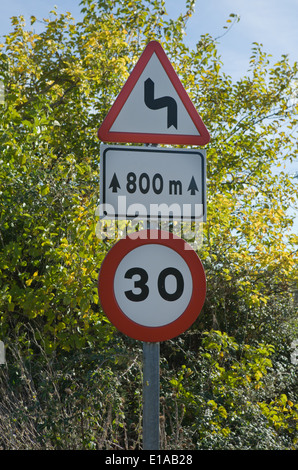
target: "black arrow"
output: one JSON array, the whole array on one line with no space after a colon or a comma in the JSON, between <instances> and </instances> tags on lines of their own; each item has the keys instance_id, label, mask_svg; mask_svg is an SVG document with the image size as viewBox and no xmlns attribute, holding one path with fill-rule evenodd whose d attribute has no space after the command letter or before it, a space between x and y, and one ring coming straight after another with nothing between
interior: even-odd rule
<instances>
[{"instance_id":1,"label":"black arrow","mask_svg":"<svg viewBox=\"0 0 298 470\"><path fill-rule=\"evenodd\" d=\"M114 174L111 181L109 188L112 188L112 192L117 193L117 189L121 189L119 182L117 178L116 173L114 173Z\"/></svg>"},{"instance_id":2,"label":"black arrow","mask_svg":"<svg viewBox=\"0 0 298 470\"><path fill-rule=\"evenodd\" d=\"M145 104L149 109L156 110L167 107L167 129L173 125L177 130L177 104L174 98L167 96L162 97L155 99L154 96L154 88L155 84L149 77L144 83L144 98Z\"/></svg>"},{"instance_id":3,"label":"black arrow","mask_svg":"<svg viewBox=\"0 0 298 470\"><path fill-rule=\"evenodd\" d=\"M199 191L195 180L193 176L192 178L189 185L188 190L188 191L192 191L190 193L191 195L195 195L197 190L198 191Z\"/></svg>"}]
</instances>

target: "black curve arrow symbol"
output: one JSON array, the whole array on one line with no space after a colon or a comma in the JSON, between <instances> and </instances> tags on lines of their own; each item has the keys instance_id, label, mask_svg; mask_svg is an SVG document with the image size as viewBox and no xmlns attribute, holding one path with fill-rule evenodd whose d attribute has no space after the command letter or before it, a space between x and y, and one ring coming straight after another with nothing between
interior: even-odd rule
<instances>
[{"instance_id":1,"label":"black curve arrow symbol","mask_svg":"<svg viewBox=\"0 0 298 470\"><path fill-rule=\"evenodd\" d=\"M144 83L144 98L145 104L149 109L156 110L167 107L167 129L173 125L177 130L177 104L175 99L169 96L166 96L155 99L154 96L154 88L155 84L149 77Z\"/></svg>"}]
</instances>

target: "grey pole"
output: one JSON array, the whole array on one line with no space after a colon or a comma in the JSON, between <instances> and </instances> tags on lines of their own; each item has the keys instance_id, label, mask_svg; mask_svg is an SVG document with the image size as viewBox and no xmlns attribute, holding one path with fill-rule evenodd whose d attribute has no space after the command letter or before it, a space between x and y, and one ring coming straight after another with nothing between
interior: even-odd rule
<instances>
[{"instance_id":1,"label":"grey pole","mask_svg":"<svg viewBox=\"0 0 298 470\"><path fill-rule=\"evenodd\" d=\"M160 346L160 342L154 343L144 342L143 345L143 450L159 450L159 401L160 389L159 368Z\"/></svg>"},{"instance_id":2,"label":"grey pole","mask_svg":"<svg viewBox=\"0 0 298 470\"><path fill-rule=\"evenodd\" d=\"M160 384L160 373L159 369L160 355L160 342L143 342L143 450L159 450L159 418ZM147 220L147 229L158 229L158 221L151 220Z\"/></svg>"}]
</instances>

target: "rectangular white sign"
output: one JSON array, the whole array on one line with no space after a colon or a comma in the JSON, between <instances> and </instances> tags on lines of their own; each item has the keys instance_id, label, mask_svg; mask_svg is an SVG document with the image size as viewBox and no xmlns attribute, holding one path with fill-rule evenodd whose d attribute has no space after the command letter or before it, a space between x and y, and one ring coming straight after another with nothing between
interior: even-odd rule
<instances>
[{"instance_id":1,"label":"rectangular white sign","mask_svg":"<svg viewBox=\"0 0 298 470\"><path fill-rule=\"evenodd\" d=\"M134 218L145 219L178 220L193 220L206 221L206 150L172 149L156 147L142 146L107 145L101 143L100 180L100 217L110 219L130 219Z\"/></svg>"}]
</instances>

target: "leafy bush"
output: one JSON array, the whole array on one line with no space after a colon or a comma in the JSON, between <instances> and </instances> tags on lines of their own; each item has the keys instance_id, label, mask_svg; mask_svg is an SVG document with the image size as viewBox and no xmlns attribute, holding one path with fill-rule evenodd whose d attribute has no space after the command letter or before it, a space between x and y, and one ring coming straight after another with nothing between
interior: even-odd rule
<instances>
[{"instance_id":1,"label":"leafy bush","mask_svg":"<svg viewBox=\"0 0 298 470\"><path fill-rule=\"evenodd\" d=\"M83 0L81 21L75 21L69 13L59 15L53 9L40 34L35 31L37 20L34 16L28 29L22 17L12 17L12 29L1 46L0 79L5 89L5 104L0 104L0 337L7 349L7 364L0 369L0 428L2 449L45 449L134 449L142 447L141 432L141 354L139 344L117 333L104 314L98 299L97 280L101 262L116 239L99 240L96 236L100 145L96 132L148 41L154 39L160 41L211 135L207 151L208 171L208 219L204 227L204 243L197 249L207 275L208 293L202 313L191 329L180 337L162 344L161 383L161 439L163 448L216 449L297 449L297 366L290 363L290 344L297 336L297 303L293 300L297 286L297 235L292 232L293 221L287 209L298 201L295 181L284 171L276 172L285 162L297 158L297 103L293 91L297 84L297 63L291 64L286 54L273 65L259 44L253 45L248 74L235 83L223 71L215 40L208 34L201 36L193 50L185 45L184 34L196 2L185 0L185 11L175 19L168 18L163 0L103 1Z\"/></svg>"}]
</instances>

